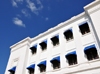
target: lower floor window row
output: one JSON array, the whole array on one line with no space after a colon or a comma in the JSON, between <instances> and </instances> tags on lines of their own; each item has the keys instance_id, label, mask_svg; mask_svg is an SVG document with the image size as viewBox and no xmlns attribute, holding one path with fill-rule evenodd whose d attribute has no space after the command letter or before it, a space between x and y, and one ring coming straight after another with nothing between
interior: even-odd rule
<instances>
[{"instance_id":1,"label":"lower floor window row","mask_svg":"<svg viewBox=\"0 0 100 74\"><path fill-rule=\"evenodd\" d=\"M14 67L8 70L10 73L11 74L15 74L16 67Z\"/></svg>"},{"instance_id":2,"label":"lower floor window row","mask_svg":"<svg viewBox=\"0 0 100 74\"><path fill-rule=\"evenodd\" d=\"M87 47L84 49L84 52L86 56L88 61L95 60L93 59L98 59L99 58L96 47L94 46L96 45L92 45ZM65 55L65 57L69 65L74 65L78 63L77 60L77 56L76 51L72 51L74 52L71 52ZM57 57L56 57L50 60L50 61L52 65L53 69L57 69L60 68L60 56L59 56ZM38 64L37 65L39 68L40 72L45 72L46 70L46 61L43 61ZM29 74L34 74L35 64L31 65L28 67L26 68L29 70ZM11 74L15 74L16 67L14 67L8 70Z\"/></svg>"}]
</instances>

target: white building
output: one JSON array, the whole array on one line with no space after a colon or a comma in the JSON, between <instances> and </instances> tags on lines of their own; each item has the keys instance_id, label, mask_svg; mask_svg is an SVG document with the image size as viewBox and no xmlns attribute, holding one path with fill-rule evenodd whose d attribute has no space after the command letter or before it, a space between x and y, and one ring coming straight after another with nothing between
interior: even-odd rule
<instances>
[{"instance_id":1,"label":"white building","mask_svg":"<svg viewBox=\"0 0 100 74\"><path fill-rule=\"evenodd\" d=\"M5 73L6 74L100 74L100 28L99 30L100 26L100 0L97 0L84 7L84 12L76 16L75 16L68 20L62 23L61 23L55 27L33 38L28 37L21 41L17 43L10 47L11 48L11 52L7 67Z\"/></svg>"}]
</instances>

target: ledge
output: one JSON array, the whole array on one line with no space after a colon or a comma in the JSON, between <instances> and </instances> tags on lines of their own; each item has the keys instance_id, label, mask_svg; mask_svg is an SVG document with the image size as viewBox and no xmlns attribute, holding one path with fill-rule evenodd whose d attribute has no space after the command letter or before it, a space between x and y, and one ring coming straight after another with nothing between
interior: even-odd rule
<instances>
[{"instance_id":1,"label":"ledge","mask_svg":"<svg viewBox=\"0 0 100 74\"><path fill-rule=\"evenodd\" d=\"M82 17L86 14L85 13L86 12L81 13L76 16L75 16L68 20L59 24L53 28L50 29L42 33L35 37L31 39L32 38L28 37L17 43L11 46L10 49L11 49L20 44L21 43L22 43L28 40L31 44L32 41L34 41L52 32L66 25L67 24L71 23L72 22L73 22L81 17Z\"/></svg>"},{"instance_id":2,"label":"ledge","mask_svg":"<svg viewBox=\"0 0 100 74\"><path fill-rule=\"evenodd\" d=\"M85 14L85 12L79 14L75 16L74 16L70 19L66 21L61 23L54 27L42 33L35 37L31 39L31 42L36 40L48 34L49 34L54 31L68 24L73 22L81 17L83 17Z\"/></svg>"},{"instance_id":3,"label":"ledge","mask_svg":"<svg viewBox=\"0 0 100 74\"><path fill-rule=\"evenodd\" d=\"M96 0L91 3L85 6L84 9L88 9L99 3L100 3L100 0Z\"/></svg>"},{"instance_id":4,"label":"ledge","mask_svg":"<svg viewBox=\"0 0 100 74\"><path fill-rule=\"evenodd\" d=\"M11 49L22 43L26 41L30 41L29 42L31 41L30 37L28 37L24 39L15 44L11 46L10 45L10 49Z\"/></svg>"},{"instance_id":5,"label":"ledge","mask_svg":"<svg viewBox=\"0 0 100 74\"><path fill-rule=\"evenodd\" d=\"M99 57L98 59L95 59L87 62L90 63L100 61Z\"/></svg>"},{"instance_id":6,"label":"ledge","mask_svg":"<svg viewBox=\"0 0 100 74\"><path fill-rule=\"evenodd\" d=\"M62 69L60 68L56 69L53 69L52 72L59 71Z\"/></svg>"}]
</instances>

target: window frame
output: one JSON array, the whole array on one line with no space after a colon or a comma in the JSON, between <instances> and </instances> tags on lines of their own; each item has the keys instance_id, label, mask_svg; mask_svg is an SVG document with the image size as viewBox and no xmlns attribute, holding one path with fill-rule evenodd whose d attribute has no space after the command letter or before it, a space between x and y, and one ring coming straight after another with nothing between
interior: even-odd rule
<instances>
[{"instance_id":1,"label":"window frame","mask_svg":"<svg viewBox=\"0 0 100 74\"><path fill-rule=\"evenodd\" d=\"M33 45L35 46L30 47L32 55L35 55L37 52L37 45Z\"/></svg>"},{"instance_id":2,"label":"window frame","mask_svg":"<svg viewBox=\"0 0 100 74\"><path fill-rule=\"evenodd\" d=\"M16 66L15 66L8 70L10 73L11 74L15 74L16 68Z\"/></svg>"},{"instance_id":3,"label":"window frame","mask_svg":"<svg viewBox=\"0 0 100 74\"><path fill-rule=\"evenodd\" d=\"M73 32L73 30L71 29L66 29L68 30L64 31L63 36L64 34L64 38L65 38L67 42L74 39ZM69 34L71 30L71 34L68 36L65 35L68 35L64 33L68 33L69 30ZM72 37L69 36L71 35ZM67 37L69 38L66 38Z\"/></svg>"},{"instance_id":4,"label":"window frame","mask_svg":"<svg viewBox=\"0 0 100 74\"><path fill-rule=\"evenodd\" d=\"M44 41L40 43L39 44L43 52L44 51L47 49L47 40ZM43 44L44 44L44 45L43 46Z\"/></svg>"},{"instance_id":5,"label":"window frame","mask_svg":"<svg viewBox=\"0 0 100 74\"><path fill-rule=\"evenodd\" d=\"M59 45L60 44L59 35L56 35L51 38L52 44L54 47Z\"/></svg>"},{"instance_id":6,"label":"window frame","mask_svg":"<svg viewBox=\"0 0 100 74\"><path fill-rule=\"evenodd\" d=\"M34 74L34 70L35 69L31 68L27 70L29 71L29 74Z\"/></svg>"},{"instance_id":7,"label":"window frame","mask_svg":"<svg viewBox=\"0 0 100 74\"><path fill-rule=\"evenodd\" d=\"M79 23L79 27L78 25L81 35L85 35L91 32L90 27L88 22L87 21L80 24ZM85 31L83 34L81 28L80 27L85 24L87 23L87 25L88 31L85 30Z\"/></svg>"},{"instance_id":8,"label":"window frame","mask_svg":"<svg viewBox=\"0 0 100 74\"><path fill-rule=\"evenodd\" d=\"M40 73L46 72L46 61L47 60L43 61L36 65L39 67L40 71ZM44 69L44 70L41 69L45 68Z\"/></svg>"},{"instance_id":9,"label":"window frame","mask_svg":"<svg viewBox=\"0 0 100 74\"><path fill-rule=\"evenodd\" d=\"M40 73L46 72L46 66L44 65L42 65L38 68L40 69Z\"/></svg>"},{"instance_id":10,"label":"window frame","mask_svg":"<svg viewBox=\"0 0 100 74\"><path fill-rule=\"evenodd\" d=\"M60 67L60 62L56 60L54 60L54 62L52 64L53 69L56 70L54 69L59 69Z\"/></svg>"},{"instance_id":11,"label":"window frame","mask_svg":"<svg viewBox=\"0 0 100 74\"><path fill-rule=\"evenodd\" d=\"M88 61L90 61L94 60L99 59L98 51L95 45L91 45L87 47L86 46L84 50L84 54L85 54ZM93 46L95 47L92 47ZM91 48L88 48L89 47ZM86 50L86 48L87 48L87 49ZM91 56L91 54L92 54L92 55Z\"/></svg>"},{"instance_id":12,"label":"window frame","mask_svg":"<svg viewBox=\"0 0 100 74\"><path fill-rule=\"evenodd\" d=\"M68 56L72 59L67 58L67 56L66 56L69 66L75 65L78 64L77 57L77 55L71 54L69 55ZM74 58L74 56L75 56L75 57Z\"/></svg>"}]
</instances>

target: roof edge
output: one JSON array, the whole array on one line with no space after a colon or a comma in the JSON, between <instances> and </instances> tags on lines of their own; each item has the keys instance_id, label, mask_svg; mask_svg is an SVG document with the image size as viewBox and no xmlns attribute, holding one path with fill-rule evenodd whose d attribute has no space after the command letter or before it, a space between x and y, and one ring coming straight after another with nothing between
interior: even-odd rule
<instances>
[{"instance_id":1,"label":"roof edge","mask_svg":"<svg viewBox=\"0 0 100 74\"><path fill-rule=\"evenodd\" d=\"M42 33L41 33L35 37L31 39L31 42L34 41L43 36L46 34L47 34L63 26L66 24L67 24L73 21L78 19L78 18L83 16L84 14L85 16L85 12L83 12L79 14L75 16L74 16L70 19L64 22L62 22L56 26L52 28L51 28L46 31Z\"/></svg>"},{"instance_id":2,"label":"roof edge","mask_svg":"<svg viewBox=\"0 0 100 74\"><path fill-rule=\"evenodd\" d=\"M88 9L99 3L100 3L100 0L96 0L94 1L89 4L85 6L84 5L84 9Z\"/></svg>"},{"instance_id":3,"label":"roof edge","mask_svg":"<svg viewBox=\"0 0 100 74\"><path fill-rule=\"evenodd\" d=\"M15 45L10 46L10 50L11 49L24 42L27 41L31 42L31 38L29 37L26 38L22 40L17 43L13 44Z\"/></svg>"}]
</instances>

